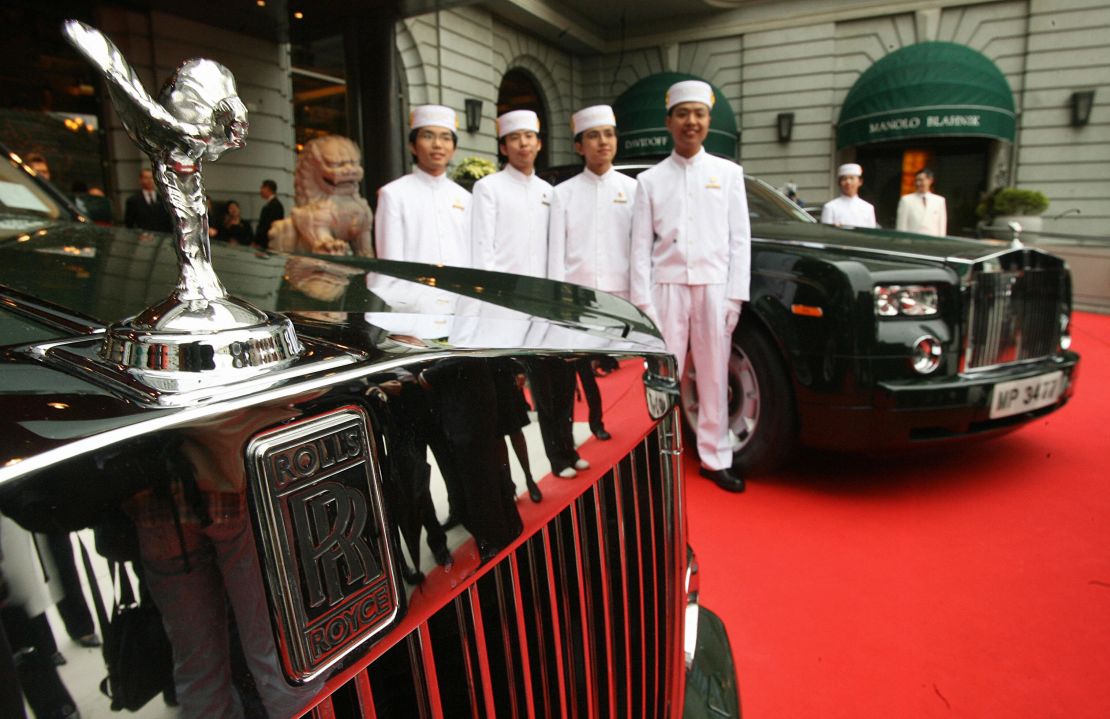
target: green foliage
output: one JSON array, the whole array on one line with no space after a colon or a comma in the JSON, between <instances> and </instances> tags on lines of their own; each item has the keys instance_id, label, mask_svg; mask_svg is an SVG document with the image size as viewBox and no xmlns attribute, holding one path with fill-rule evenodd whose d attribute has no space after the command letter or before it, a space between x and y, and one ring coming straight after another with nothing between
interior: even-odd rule
<instances>
[{"instance_id":1,"label":"green foliage","mask_svg":"<svg viewBox=\"0 0 1110 719\"><path fill-rule=\"evenodd\" d=\"M497 166L490 160L475 156L471 156L463 159L451 173L451 179L469 190L476 181L486 176L497 172Z\"/></svg>"},{"instance_id":2,"label":"green foliage","mask_svg":"<svg viewBox=\"0 0 1110 719\"><path fill-rule=\"evenodd\" d=\"M1042 214L1049 205L1049 201L1045 194L1039 191L1015 188L1001 188L996 190L976 208L980 217L994 217L1007 215L1020 215L1029 216Z\"/></svg>"}]
</instances>

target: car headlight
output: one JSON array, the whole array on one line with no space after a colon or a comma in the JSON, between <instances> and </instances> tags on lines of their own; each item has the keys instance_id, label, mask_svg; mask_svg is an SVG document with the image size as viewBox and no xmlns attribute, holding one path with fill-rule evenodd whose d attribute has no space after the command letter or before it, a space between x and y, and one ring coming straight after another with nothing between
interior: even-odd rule
<instances>
[{"instance_id":1,"label":"car headlight","mask_svg":"<svg viewBox=\"0 0 1110 719\"><path fill-rule=\"evenodd\" d=\"M931 316L938 314L938 294L935 286L927 285L878 285L874 289L875 312L880 318L898 317L902 316L911 317Z\"/></svg>"}]
</instances>

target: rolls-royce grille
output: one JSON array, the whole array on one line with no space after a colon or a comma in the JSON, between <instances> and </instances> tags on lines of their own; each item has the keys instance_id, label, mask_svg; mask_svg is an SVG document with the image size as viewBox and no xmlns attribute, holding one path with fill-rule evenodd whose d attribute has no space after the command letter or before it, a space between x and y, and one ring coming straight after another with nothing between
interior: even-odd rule
<instances>
[{"instance_id":1,"label":"rolls-royce grille","mask_svg":"<svg viewBox=\"0 0 1110 719\"><path fill-rule=\"evenodd\" d=\"M482 576L313 711L313 717L571 717L670 717L683 677L679 631L681 614L680 579L686 549L680 494L681 473L674 468L675 455L660 451L662 429L657 429L582 495L498 563L482 568Z\"/></svg>"},{"instance_id":2,"label":"rolls-royce grille","mask_svg":"<svg viewBox=\"0 0 1110 719\"><path fill-rule=\"evenodd\" d=\"M987 272L977 272L971 281L964 363L964 370L983 369L1004 364L1039 359L1053 354L1059 346L1061 313L1067 309L1068 293L1066 271L1060 267L1020 267Z\"/></svg>"}]
</instances>

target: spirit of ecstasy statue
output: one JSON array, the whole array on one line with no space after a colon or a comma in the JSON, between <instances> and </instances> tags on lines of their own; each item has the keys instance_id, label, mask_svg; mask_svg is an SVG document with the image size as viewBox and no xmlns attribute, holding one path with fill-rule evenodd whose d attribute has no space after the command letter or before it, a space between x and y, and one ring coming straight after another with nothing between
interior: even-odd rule
<instances>
[{"instance_id":1,"label":"spirit of ecstasy statue","mask_svg":"<svg viewBox=\"0 0 1110 719\"><path fill-rule=\"evenodd\" d=\"M286 363L302 350L289 321L229 296L212 268L205 194L201 173L203 161L218 159L225 151L243 147L248 129L247 110L237 93L234 77L225 66L207 59L190 59L180 66L155 100L148 94L118 48L98 30L71 19L62 26L66 38L103 74L116 110L131 138L151 159L154 177L174 221L180 275L176 289L169 297L121 325L113 325L101 354L108 360L133 368L154 371L155 379L169 391L207 383L155 375L265 367ZM239 330L233 339L221 343L217 338Z\"/></svg>"}]
</instances>

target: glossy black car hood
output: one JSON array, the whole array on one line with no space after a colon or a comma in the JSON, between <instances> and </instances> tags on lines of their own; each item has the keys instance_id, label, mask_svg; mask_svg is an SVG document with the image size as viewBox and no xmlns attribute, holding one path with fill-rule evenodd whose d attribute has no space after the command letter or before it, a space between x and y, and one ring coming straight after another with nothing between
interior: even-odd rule
<instances>
[{"instance_id":1,"label":"glossy black car hood","mask_svg":"<svg viewBox=\"0 0 1110 719\"><path fill-rule=\"evenodd\" d=\"M436 312L435 307L416 300L420 287L434 288L577 329L600 332L609 337L646 342L649 349L662 347L653 325L633 305L606 294L578 286L541 279L467 269L355 257L302 256L263 252L217 244L212 247L213 263L228 292L266 310L288 313L304 312L359 313L392 311L384 297L396 298L398 283L378 292L390 279L412 284L403 293L413 301L401 303L404 313ZM0 285L86 319L91 325L104 326L135 314L168 295L176 283L177 271L173 241L164 235L64 221L43 221L28 217L0 216ZM364 279L368 272L380 280L372 292Z\"/></svg>"},{"instance_id":2,"label":"glossy black car hood","mask_svg":"<svg viewBox=\"0 0 1110 719\"><path fill-rule=\"evenodd\" d=\"M1008 242L950 237L935 237L883 229L847 229L818 223L798 222L752 222L753 238L772 244L785 243L826 251L835 256L869 259L916 261L954 265L968 265L1011 249Z\"/></svg>"}]
</instances>

